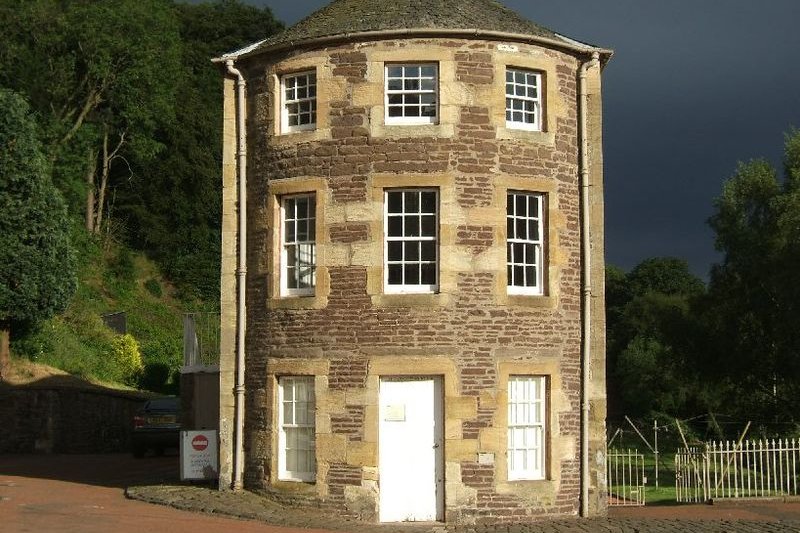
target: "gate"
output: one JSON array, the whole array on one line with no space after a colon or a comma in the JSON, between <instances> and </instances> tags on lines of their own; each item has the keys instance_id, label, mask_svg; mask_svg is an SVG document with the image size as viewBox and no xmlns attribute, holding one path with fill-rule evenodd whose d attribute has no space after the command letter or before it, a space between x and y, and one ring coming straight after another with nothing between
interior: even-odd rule
<instances>
[{"instance_id":1,"label":"gate","mask_svg":"<svg viewBox=\"0 0 800 533\"><path fill-rule=\"evenodd\" d=\"M646 501L645 494L645 484L646 480L644 466L644 455L635 450L609 450L606 461L608 486L608 506L644 506Z\"/></svg>"}]
</instances>

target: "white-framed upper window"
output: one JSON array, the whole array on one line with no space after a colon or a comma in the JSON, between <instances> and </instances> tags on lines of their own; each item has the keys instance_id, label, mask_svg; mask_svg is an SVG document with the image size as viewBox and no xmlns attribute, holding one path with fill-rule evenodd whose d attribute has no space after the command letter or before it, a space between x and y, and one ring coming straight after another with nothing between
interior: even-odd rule
<instances>
[{"instance_id":1,"label":"white-framed upper window","mask_svg":"<svg viewBox=\"0 0 800 533\"><path fill-rule=\"evenodd\" d=\"M544 195L540 193L509 191L507 197L507 289L509 294L516 294L539 295L543 294L543 243Z\"/></svg>"},{"instance_id":2,"label":"white-framed upper window","mask_svg":"<svg viewBox=\"0 0 800 533\"><path fill-rule=\"evenodd\" d=\"M508 383L508 433L507 442L508 476L509 480L544 480L547 474L546 469L546 393L547 381L545 376L510 376Z\"/></svg>"},{"instance_id":3,"label":"white-framed upper window","mask_svg":"<svg viewBox=\"0 0 800 533\"><path fill-rule=\"evenodd\" d=\"M315 193L281 196L281 295L288 296L309 295L314 294L316 283L316 197Z\"/></svg>"},{"instance_id":4,"label":"white-framed upper window","mask_svg":"<svg viewBox=\"0 0 800 533\"><path fill-rule=\"evenodd\" d=\"M385 90L386 124L435 124L438 120L438 64L432 63L418 64L386 64L385 69L386 86Z\"/></svg>"},{"instance_id":5,"label":"white-framed upper window","mask_svg":"<svg viewBox=\"0 0 800 533\"><path fill-rule=\"evenodd\" d=\"M278 378L279 392L279 442L278 446L279 470L279 480L306 481L314 481L316 477L315 436L315 397L313 376L287 376Z\"/></svg>"},{"instance_id":6,"label":"white-framed upper window","mask_svg":"<svg viewBox=\"0 0 800 533\"><path fill-rule=\"evenodd\" d=\"M386 189L385 197L385 291L391 293L432 293L438 291L438 189Z\"/></svg>"},{"instance_id":7,"label":"white-framed upper window","mask_svg":"<svg viewBox=\"0 0 800 533\"><path fill-rule=\"evenodd\" d=\"M283 102L282 107L282 132L288 132L310 130L316 128L317 116L317 97L316 74L314 70L298 73L288 74L281 77L281 86Z\"/></svg>"},{"instance_id":8,"label":"white-framed upper window","mask_svg":"<svg viewBox=\"0 0 800 533\"><path fill-rule=\"evenodd\" d=\"M542 131L542 106L541 85L542 78L541 73L535 71L512 68L506 68L506 127L511 128Z\"/></svg>"}]
</instances>

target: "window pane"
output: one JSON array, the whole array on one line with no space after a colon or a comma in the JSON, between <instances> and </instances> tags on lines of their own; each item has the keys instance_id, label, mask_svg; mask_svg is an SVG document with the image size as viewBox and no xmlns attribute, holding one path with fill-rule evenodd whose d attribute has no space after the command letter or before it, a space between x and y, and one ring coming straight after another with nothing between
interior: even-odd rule
<instances>
[{"instance_id":1,"label":"window pane","mask_svg":"<svg viewBox=\"0 0 800 533\"><path fill-rule=\"evenodd\" d=\"M401 105L403 102L403 95L401 94L390 94L388 98L390 106L391 105Z\"/></svg>"},{"instance_id":2,"label":"window pane","mask_svg":"<svg viewBox=\"0 0 800 533\"><path fill-rule=\"evenodd\" d=\"M410 104L416 105L420 103L420 95L418 94L405 94L404 97L404 103L408 105L412 105Z\"/></svg>"},{"instance_id":3,"label":"window pane","mask_svg":"<svg viewBox=\"0 0 800 533\"><path fill-rule=\"evenodd\" d=\"M427 66L423 66L421 69L421 75L424 77L434 77L436 74L436 67L431 65Z\"/></svg>"},{"instance_id":4,"label":"window pane","mask_svg":"<svg viewBox=\"0 0 800 533\"><path fill-rule=\"evenodd\" d=\"M417 215L413 215L409 216L404 216L405 221L404 236L410 237L419 236L420 234L420 217Z\"/></svg>"},{"instance_id":5,"label":"window pane","mask_svg":"<svg viewBox=\"0 0 800 533\"><path fill-rule=\"evenodd\" d=\"M421 217L422 219L422 225L421 232L423 236L432 237L436 236L436 215L425 215Z\"/></svg>"},{"instance_id":6,"label":"window pane","mask_svg":"<svg viewBox=\"0 0 800 533\"><path fill-rule=\"evenodd\" d=\"M432 191L421 191L422 211L424 213L436 213L436 193Z\"/></svg>"},{"instance_id":7,"label":"window pane","mask_svg":"<svg viewBox=\"0 0 800 533\"><path fill-rule=\"evenodd\" d=\"M388 202L388 213L402 213L402 202L403 192L387 192Z\"/></svg>"},{"instance_id":8,"label":"window pane","mask_svg":"<svg viewBox=\"0 0 800 533\"><path fill-rule=\"evenodd\" d=\"M405 192L405 213L419 213L420 202L419 200L420 192L417 191Z\"/></svg>"},{"instance_id":9,"label":"window pane","mask_svg":"<svg viewBox=\"0 0 800 533\"><path fill-rule=\"evenodd\" d=\"M427 285L432 285L436 284L436 264L421 264L422 276L421 283Z\"/></svg>"},{"instance_id":10,"label":"window pane","mask_svg":"<svg viewBox=\"0 0 800 533\"><path fill-rule=\"evenodd\" d=\"M420 68L417 66L406 66L405 69L405 76L408 77L419 77L420 73Z\"/></svg>"},{"instance_id":11,"label":"window pane","mask_svg":"<svg viewBox=\"0 0 800 533\"><path fill-rule=\"evenodd\" d=\"M507 238L511 239L516 238L514 219L512 218L507 218Z\"/></svg>"},{"instance_id":12,"label":"window pane","mask_svg":"<svg viewBox=\"0 0 800 533\"><path fill-rule=\"evenodd\" d=\"M402 217L398 216L389 216L388 219L388 236L393 237L403 237L402 221Z\"/></svg>"},{"instance_id":13,"label":"window pane","mask_svg":"<svg viewBox=\"0 0 800 533\"><path fill-rule=\"evenodd\" d=\"M399 285L403 283L402 274L402 265L394 264L388 265L388 283L394 285Z\"/></svg>"},{"instance_id":14,"label":"window pane","mask_svg":"<svg viewBox=\"0 0 800 533\"><path fill-rule=\"evenodd\" d=\"M405 245L405 255L404 259L407 261L418 261L420 254L420 243L416 242L406 242Z\"/></svg>"},{"instance_id":15,"label":"window pane","mask_svg":"<svg viewBox=\"0 0 800 533\"><path fill-rule=\"evenodd\" d=\"M421 259L424 261L436 261L436 245L435 241L423 241L421 244Z\"/></svg>"},{"instance_id":16,"label":"window pane","mask_svg":"<svg viewBox=\"0 0 800 533\"><path fill-rule=\"evenodd\" d=\"M405 265L405 283L410 285L419 284L420 280L419 271L419 266L415 263L416 264Z\"/></svg>"},{"instance_id":17,"label":"window pane","mask_svg":"<svg viewBox=\"0 0 800 533\"><path fill-rule=\"evenodd\" d=\"M399 66L392 66L388 68L388 76L391 77L401 77L403 69Z\"/></svg>"},{"instance_id":18,"label":"window pane","mask_svg":"<svg viewBox=\"0 0 800 533\"><path fill-rule=\"evenodd\" d=\"M534 220L528 220L528 237L530 240L537 241L540 239L539 230L539 226L538 221Z\"/></svg>"},{"instance_id":19,"label":"window pane","mask_svg":"<svg viewBox=\"0 0 800 533\"><path fill-rule=\"evenodd\" d=\"M389 261L401 261L403 257L403 243L396 241L390 241L388 244L388 251L387 255Z\"/></svg>"},{"instance_id":20,"label":"window pane","mask_svg":"<svg viewBox=\"0 0 800 533\"><path fill-rule=\"evenodd\" d=\"M520 194L515 195L516 207L516 216L524 216L527 210L527 199L526 195Z\"/></svg>"},{"instance_id":21,"label":"window pane","mask_svg":"<svg viewBox=\"0 0 800 533\"><path fill-rule=\"evenodd\" d=\"M515 237L519 239L528 239L527 228L527 223L526 219L522 218L518 218L516 221L516 230Z\"/></svg>"},{"instance_id":22,"label":"window pane","mask_svg":"<svg viewBox=\"0 0 800 533\"><path fill-rule=\"evenodd\" d=\"M308 240L308 222L305 220L299 220L297 223L297 241L303 241Z\"/></svg>"},{"instance_id":23,"label":"window pane","mask_svg":"<svg viewBox=\"0 0 800 533\"><path fill-rule=\"evenodd\" d=\"M417 79L408 79L404 80L404 89L408 91L415 91L420 89L420 81Z\"/></svg>"},{"instance_id":24,"label":"window pane","mask_svg":"<svg viewBox=\"0 0 800 533\"><path fill-rule=\"evenodd\" d=\"M534 266L527 266L526 269L526 276L525 285L530 287L531 286L537 286L536 269Z\"/></svg>"},{"instance_id":25,"label":"window pane","mask_svg":"<svg viewBox=\"0 0 800 533\"><path fill-rule=\"evenodd\" d=\"M389 79L388 84L388 86L387 84L389 90L402 90L403 86L403 83L401 79ZM391 102L391 98L390 96L390 100Z\"/></svg>"},{"instance_id":26,"label":"window pane","mask_svg":"<svg viewBox=\"0 0 800 533\"><path fill-rule=\"evenodd\" d=\"M525 264L536 264L536 246L533 244L525 244Z\"/></svg>"},{"instance_id":27,"label":"window pane","mask_svg":"<svg viewBox=\"0 0 800 533\"><path fill-rule=\"evenodd\" d=\"M401 107L389 107L389 116L392 117L399 117L403 116L403 108Z\"/></svg>"}]
</instances>

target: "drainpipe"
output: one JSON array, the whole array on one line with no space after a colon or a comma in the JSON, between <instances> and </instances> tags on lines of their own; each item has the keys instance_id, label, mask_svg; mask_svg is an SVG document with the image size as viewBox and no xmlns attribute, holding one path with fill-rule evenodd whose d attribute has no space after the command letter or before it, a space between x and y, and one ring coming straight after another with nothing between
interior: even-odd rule
<instances>
[{"instance_id":1,"label":"drainpipe","mask_svg":"<svg viewBox=\"0 0 800 533\"><path fill-rule=\"evenodd\" d=\"M246 309L245 305L247 232L247 206L245 104L245 80L241 72L234 67L234 61L230 59L226 61L227 72L237 78L237 117L236 128L238 136L237 146L238 168L238 260L236 273L237 277L237 317L236 328L237 334L236 373L234 389L235 403L235 420L233 440L233 474L232 489L236 491L241 490L243 474L243 450L245 375L244 371L245 359L245 343Z\"/></svg>"},{"instance_id":2,"label":"drainpipe","mask_svg":"<svg viewBox=\"0 0 800 533\"><path fill-rule=\"evenodd\" d=\"M589 517L589 487L590 483L589 460L589 416L590 412L589 391L589 375L591 355L591 300L592 296L591 277L591 257L590 218L589 214L590 200L589 167L588 111L587 73L588 69L599 64L599 52L593 52L590 60L583 63L579 72L579 111L580 177L581 199L580 212L582 216L581 245L582 255L582 344L581 375L581 467L581 517Z\"/></svg>"}]
</instances>

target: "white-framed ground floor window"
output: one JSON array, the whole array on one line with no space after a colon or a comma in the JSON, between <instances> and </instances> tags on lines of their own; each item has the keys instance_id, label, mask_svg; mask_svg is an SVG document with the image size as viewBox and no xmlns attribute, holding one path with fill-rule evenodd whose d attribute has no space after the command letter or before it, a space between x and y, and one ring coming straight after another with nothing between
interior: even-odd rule
<instances>
[{"instance_id":1,"label":"white-framed ground floor window","mask_svg":"<svg viewBox=\"0 0 800 533\"><path fill-rule=\"evenodd\" d=\"M515 375L508 378L508 429L507 442L508 476L509 480L544 480L547 474L546 463L546 441L547 429L546 425L547 381L546 376L535 376Z\"/></svg>"},{"instance_id":2,"label":"white-framed ground floor window","mask_svg":"<svg viewBox=\"0 0 800 533\"><path fill-rule=\"evenodd\" d=\"M278 453L279 479L283 480L311 482L316 480L315 437L315 397L313 376L284 376L278 378L279 432Z\"/></svg>"}]
</instances>

